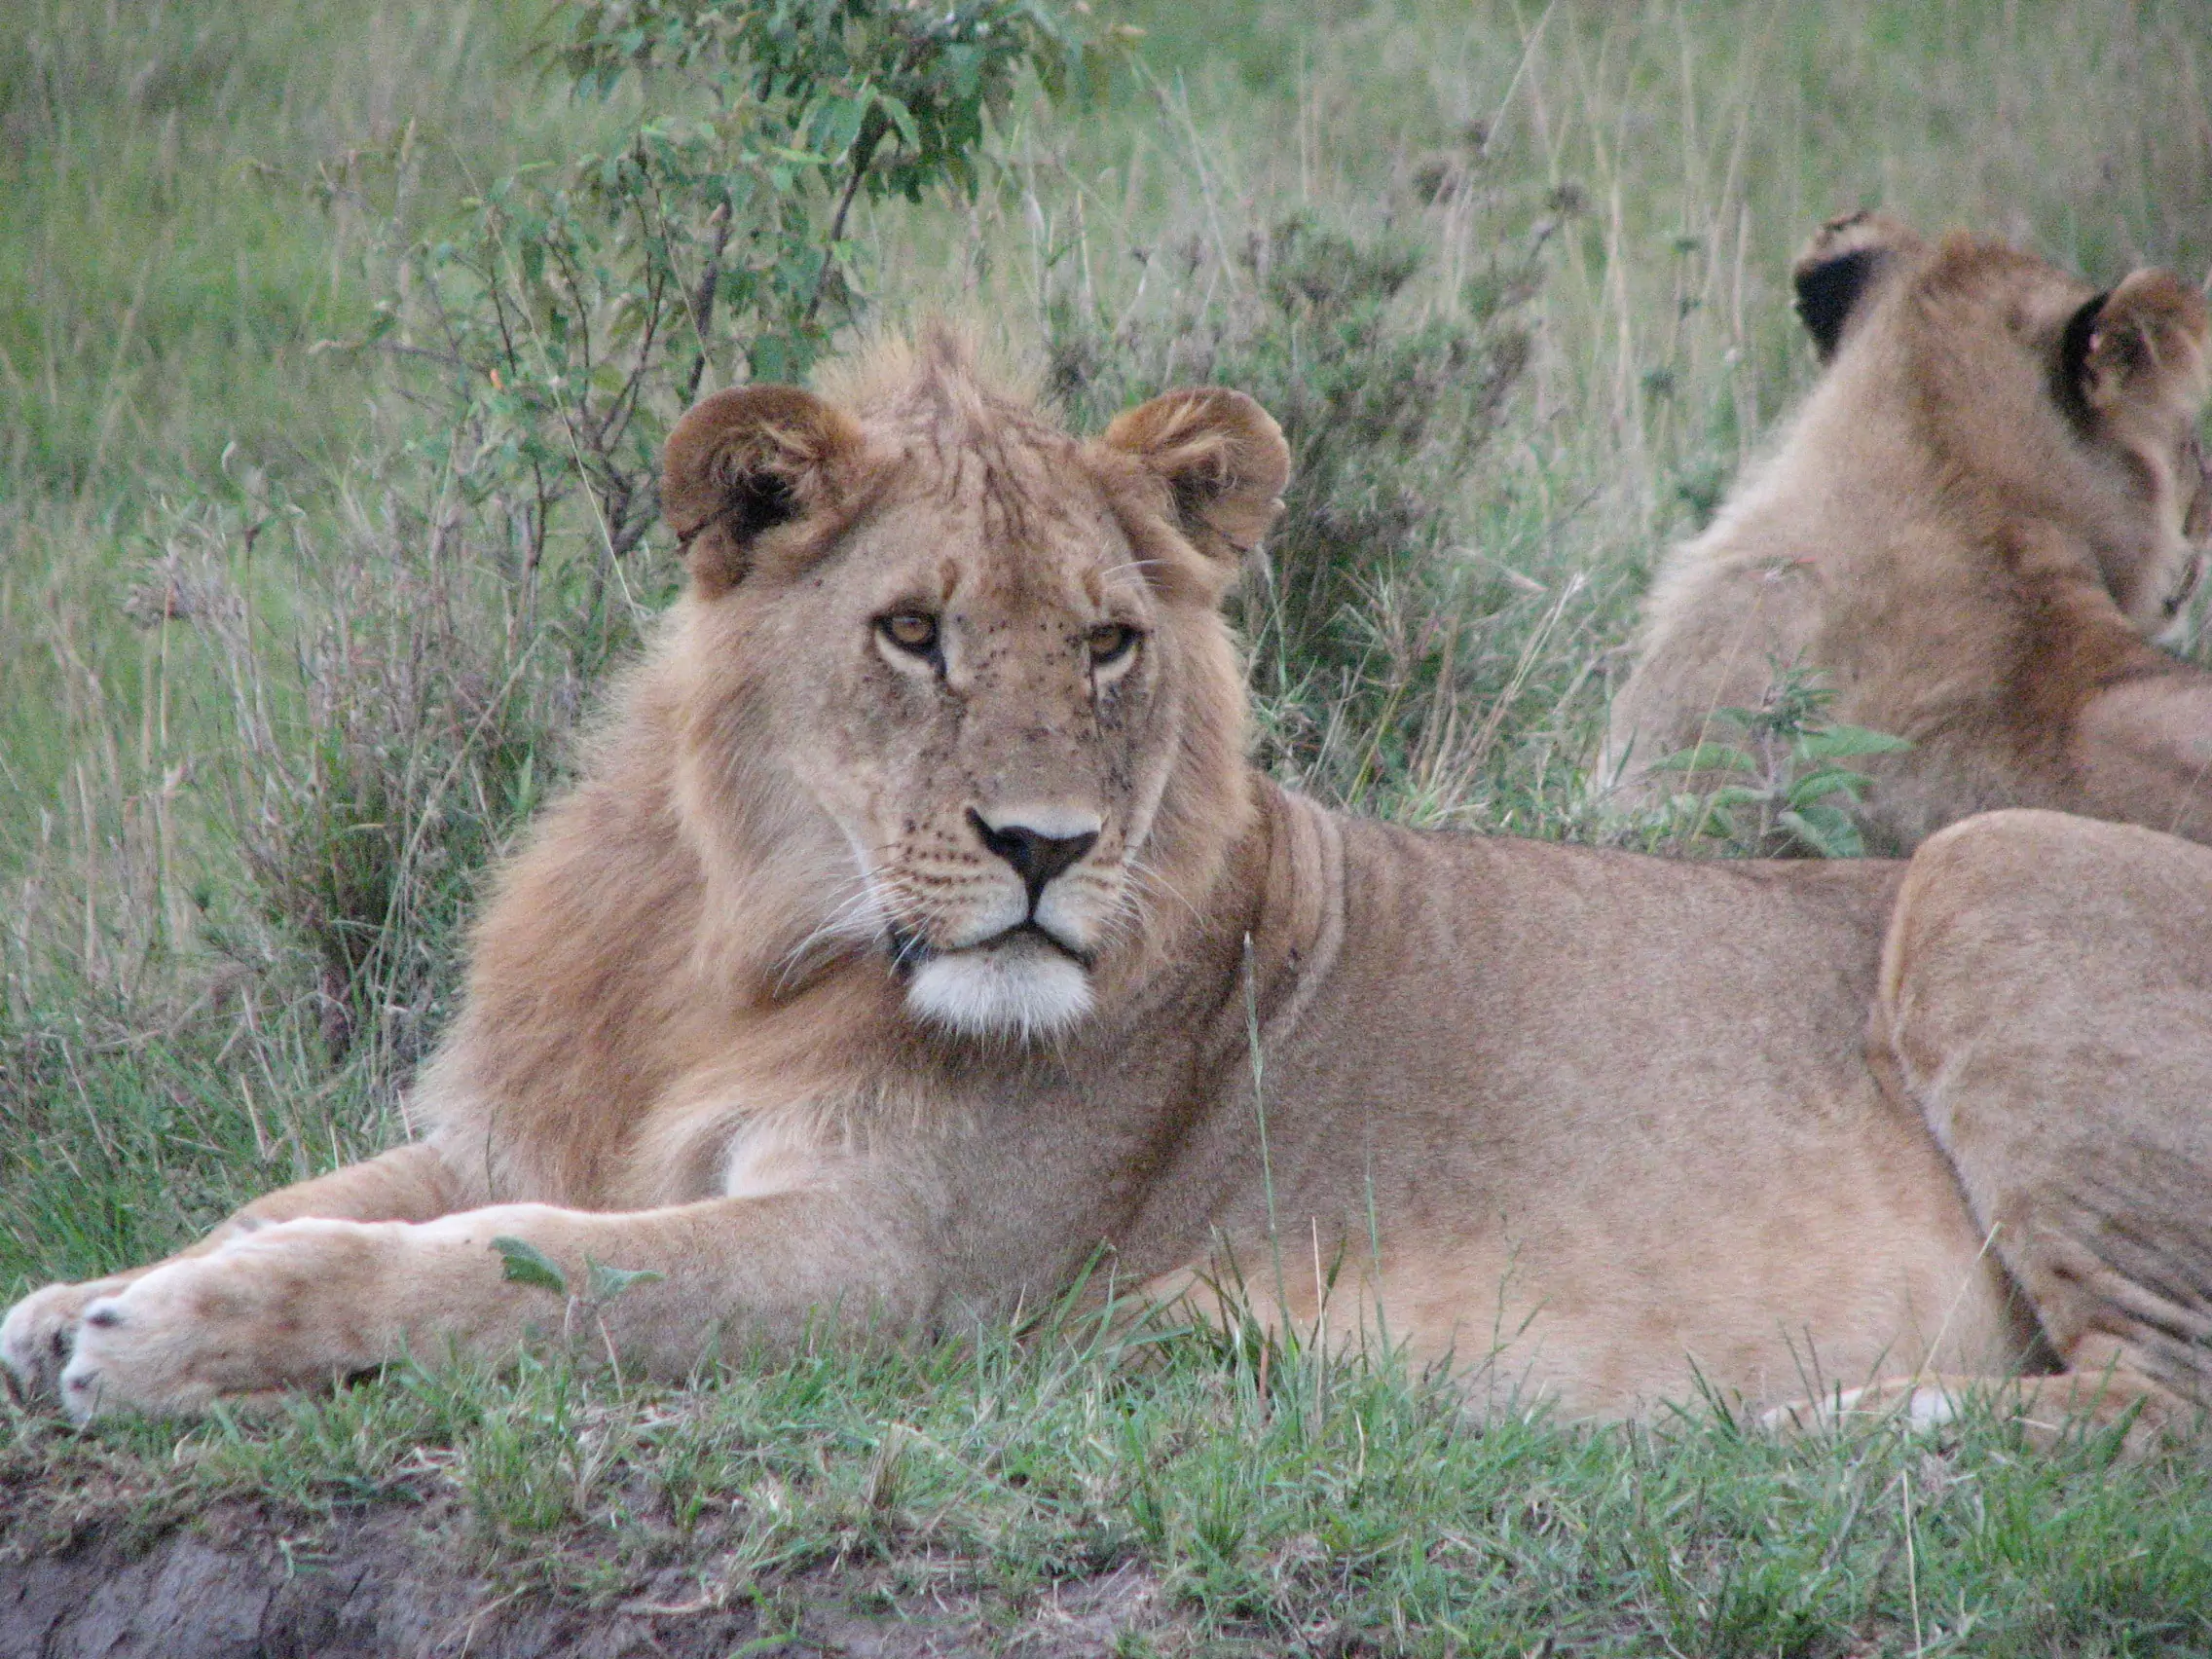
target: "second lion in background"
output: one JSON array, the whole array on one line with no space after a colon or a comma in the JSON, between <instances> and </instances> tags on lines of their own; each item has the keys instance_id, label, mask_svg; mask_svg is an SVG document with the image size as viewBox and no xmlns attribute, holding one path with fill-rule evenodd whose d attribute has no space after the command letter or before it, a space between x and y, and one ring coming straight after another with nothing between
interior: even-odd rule
<instances>
[{"instance_id":1,"label":"second lion in background","mask_svg":"<svg viewBox=\"0 0 2212 1659\"><path fill-rule=\"evenodd\" d=\"M1683 787L1683 773L1650 768L1715 736L1715 710L1758 707L1786 673L1807 671L1834 693L1829 717L1909 740L1909 750L1858 761L1874 780L1861 812L1868 851L1902 854L1939 828L1982 809L2041 806L2212 840L2212 675L2160 650L2153 641L2180 619L2212 537L2212 498L2195 428L2207 392L2212 321L2198 289L2166 270L2139 270L2106 292L2001 242L1959 234L1932 243L1887 216L1861 212L1825 225L1792 271L1798 308L1825 370L1773 455L1740 481L1710 529L1667 556L1649 595L1634 673L1615 699L1603 774L1633 801Z\"/></svg>"}]
</instances>

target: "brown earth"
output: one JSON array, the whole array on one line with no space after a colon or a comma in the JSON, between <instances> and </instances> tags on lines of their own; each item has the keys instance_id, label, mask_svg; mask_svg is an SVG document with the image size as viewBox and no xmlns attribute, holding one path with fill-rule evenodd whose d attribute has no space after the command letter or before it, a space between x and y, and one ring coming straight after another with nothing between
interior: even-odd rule
<instances>
[{"instance_id":1,"label":"brown earth","mask_svg":"<svg viewBox=\"0 0 2212 1659\"><path fill-rule=\"evenodd\" d=\"M0 1659L380 1659L387 1655L418 1659L624 1659L630 1655L715 1659L736 1652L901 1659L994 1654L1054 1659L1112 1653L1118 1633L1162 1624L1155 1581L1131 1565L1027 1599L1017 1610L988 1604L975 1592L892 1593L856 1570L798 1573L767 1586L719 1591L698 1565L663 1568L604 1603L489 1577L432 1506L385 1507L291 1529L256 1505L220 1504L149 1539L114 1524L63 1542L23 1516L0 1516Z\"/></svg>"}]
</instances>

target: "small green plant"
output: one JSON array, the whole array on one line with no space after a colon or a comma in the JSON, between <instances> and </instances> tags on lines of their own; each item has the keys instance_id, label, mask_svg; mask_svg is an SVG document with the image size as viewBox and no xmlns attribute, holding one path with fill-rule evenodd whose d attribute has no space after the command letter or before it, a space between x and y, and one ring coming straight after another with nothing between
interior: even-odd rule
<instances>
[{"instance_id":1,"label":"small green plant","mask_svg":"<svg viewBox=\"0 0 2212 1659\"><path fill-rule=\"evenodd\" d=\"M1872 780L1843 761L1906 750L1908 741L1866 728L1827 721L1822 717L1836 694L1800 667L1778 667L1769 693L1758 709L1724 707L1713 711L1713 723L1732 729L1736 741L1710 738L1654 763L1652 771L1687 774L1698 787L1672 797L1667 807L1670 830L1684 839L1718 839L1751 856L1805 855L1834 858L1862 857L1863 841L1850 810Z\"/></svg>"},{"instance_id":2,"label":"small green plant","mask_svg":"<svg viewBox=\"0 0 2212 1659\"><path fill-rule=\"evenodd\" d=\"M547 1290L566 1298L571 1294L569 1279L556 1263L529 1241L513 1235L498 1235L490 1240L490 1247L502 1258L502 1276L506 1281ZM579 1298L592 1310L605 1307L634 1285L658 1282L665 1276L651 1269L623 1270L601 1263L586 1255L587 1283Z\"/></svg>"},{"instance_id":3,"label":"small green plant","mask_svg":"<svg viewBox=\"0 0 2212 1659\"><path fill-rule=\"evenodd\" d=\"M496 561L512 581L535 580L562 535L562 507L580 497L586 510L571 526L595 660L627 636L619 565L657 520L657 450L670 423L700 391L737 379L797 381L864 305L866 254L848 233L855 203L976 191L987 125L1028 75L1052 94L1098 60L1098 42L1036 0L966 0L932 8L878 0L570 0L551 56L580 98L608 101L633 82L649 113L602 149L498 178L470 201L467 227L412 250L400 291L381 305L369 339L434 365L446 415L424 447L493 527Z\"/></svg>"}]
</instances>

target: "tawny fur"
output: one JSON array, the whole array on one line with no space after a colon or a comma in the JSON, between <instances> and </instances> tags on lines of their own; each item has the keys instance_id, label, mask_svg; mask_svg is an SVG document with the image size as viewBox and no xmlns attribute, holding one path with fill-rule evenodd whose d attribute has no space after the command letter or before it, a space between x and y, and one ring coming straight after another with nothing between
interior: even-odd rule
<instances>
[{"instance_id":1,"label":"tawny fur","mask_svg":"<svg viewBox=\"0 0 2212 1659\"><path fill-rule=\"evenodd\" d=\"M1870 847L1903 853L1936 829L1979 810L2014 805L2049 807L2212 840L2212 678L2150 643L2173 621L2200 571L2212 509L2194 428L2207 389L2209 321L2198 291L2167 272L2138 271L2107 294L2009 246L1962 235L1932 243L1880 215L1857 214L1826 226L1797 263L1800 307L1829 365L1771 456L1741 482L1707 532L1669 554L1650 592L1635 669L1615 700L1604 773L1636 801L1697 782L1646 767L1714 736L1716 708L1758 708L1782 670L1805 668L1836 693L1830 717L1909 739L1911 750L1863 763L1875 781L1863 810Z\"/></svg>"},{"instance_id":2,"label":"tawny fur","mask_svg":"<svg viewBox=\"0 0 2212 1659\"><path fill-rule=\"evenodd\" d=\"M576 790L539 824L476 931L466 1007L415 1093L416 1143L257 1202L196 1252L135 1274L33 1294L0 1327L0 1357L76 1414L254 1400L411 1353L500 1355L573 1317L559 1295L504 1279L494 1237L525 1238L582 1286L589 1262L661 1273L592 1312L591 1344L663 1376L830 1321L921 1335L1056 1294L1105 1253L1093 1281L1217 1308L1237 1274L1262 1316L1403 1343L1417 1361L1450 1361L1476 1410L1552 1402L1574 1414L1634 1414L1710 1387L1765 1408L1868 1382L1933 1412L1965 1376L2059 1369L2022 1409L2146 1403L2154 1422L2212 1397L2205 1356L2212 1176L2212 853L2141 830L2020 813L1967 824L1899 865L1684 864L1506 839L1416 833L1323 811L1246 765L1238 659L1215 604L1276 507L1288 454L1258 406L1219 389L1170 394L1077 443L934 337L828 401L783 387L710 398L671 439L667 495L693 586L619 690ZM948 959L1009 987L995 1031L950 1030L917 988ZM1081 1016L1027 1029L1024 974L1064 985L1081 962ZM1065 856L1044 876L1016 869L1011 825Z\"/></svg>"}]
</instances>

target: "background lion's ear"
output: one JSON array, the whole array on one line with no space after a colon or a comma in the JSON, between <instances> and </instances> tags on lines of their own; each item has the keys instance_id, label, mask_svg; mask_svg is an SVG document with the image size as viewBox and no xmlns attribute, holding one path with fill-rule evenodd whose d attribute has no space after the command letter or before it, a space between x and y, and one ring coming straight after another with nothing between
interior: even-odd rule
<instances>
[{"instance_id":1,"label":"background lion's ear","mask_svg":"<svg viewBox=\"0 0 2212 1659\"><path fill-rule=\"evenodd\" d=\"M1831 219L1823 225L1794 263L1791 274L1797 314L1811 337L1823 364L1833 357L1853 318L1877 284L1877 279L1900 254L1920 246L1918 238L1909 229L1881 213L1861 211Z\"/></svg>"},{"instance_id":2,"label":"background lion's ear","mask_svg":"<svg viewBox=\"0 0 2212 1659\"><path fill-rule=\"evenodd\" d=\"M2212 346L2212 315L2201 293L2182 278L2161 269L2134 272L2116 288L2085 303L2066 326L2061 345L2060 376L2087 411L2105 420L2137 412L2155 418L2193 418L2207 396L2208 346Z\"/></svg>"},{"instance_id":3,"label":"background lion's ear","mask_svg":"<svg viewBox=\"0 0 2212 1659\"><path fill-rule=\"evenodd\" d=\"M1133 458L1167 485L1182 533L1202 552L1234 568L1238 556L1256 546L1282 507L1281 494L1289 475L1289 452L1278 425L1255 400L1242 393L1218 387L1172 390L1114 419L1100 442Z\"/></svg>"},{"instance_id":4,"label":"background lion's ear","mask_svg":"<svg viewBox=\"0 0 2212 1659\"><path fill-rule=\"evenodd\" d=\"M865 440L854 422L810 392L788 386L756 386L725 390L700 401L680 420L664 448L662 501L664 513L683 547L695 588L707 598L735 586L750 571L758 538L777 526L823 508L845 489Z\"/></svg>"}]
</instances>

